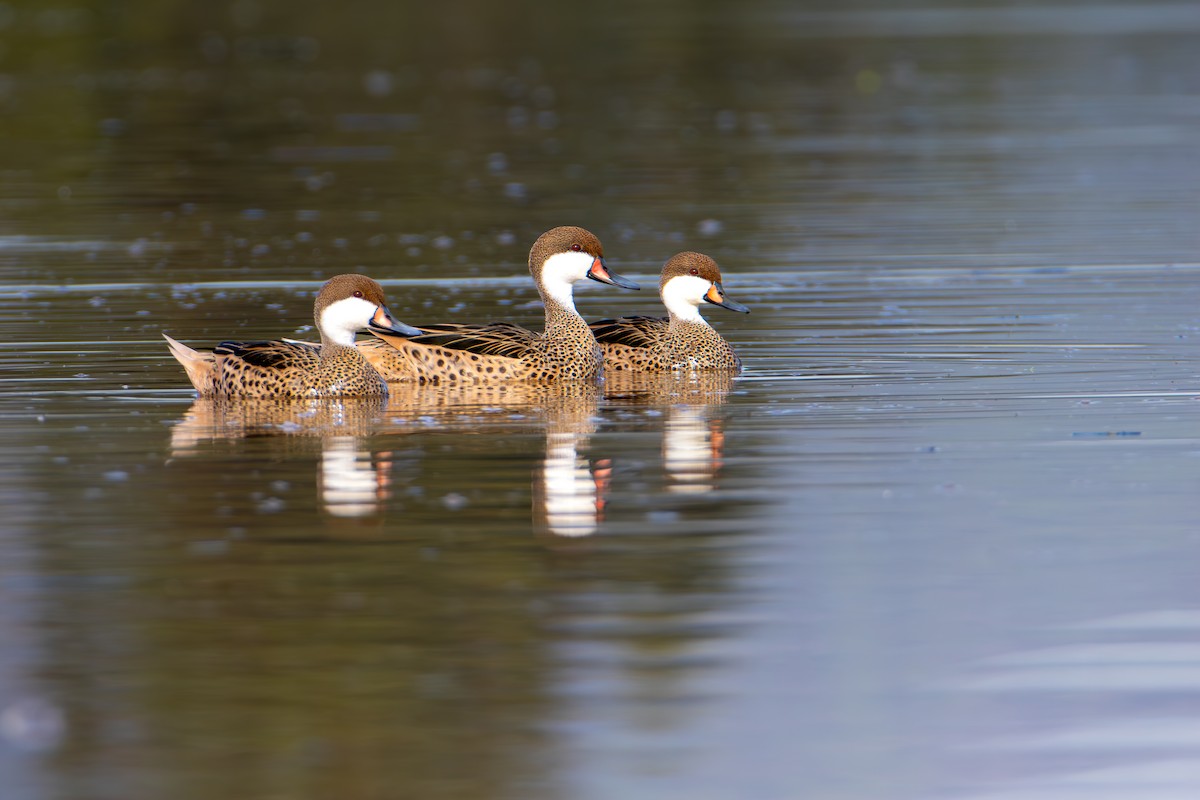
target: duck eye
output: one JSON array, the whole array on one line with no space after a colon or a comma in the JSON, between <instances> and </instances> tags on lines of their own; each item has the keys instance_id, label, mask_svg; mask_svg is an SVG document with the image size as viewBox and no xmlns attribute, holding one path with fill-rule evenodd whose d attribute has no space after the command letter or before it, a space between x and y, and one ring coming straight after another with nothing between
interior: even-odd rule
<instances>
[{"instance_id":1,"label":"duck eye","mask_svg":"<svg viewBox=\"0 0 1200 800\"><path fill-rule=\"evenodd\" d=\"M691 275L696 276L694 275L698 275L698 269L696 268L691 268L689 271Z\"/></svg>"},{"instance_id":2,"label":"duck eye","mask_svg":"<svg viewBox=\"0 0 1200 800\"><path fill-rule=\"evenodd\" d=\"M364 296L363 295L362 291L355 290L353 294L354 298L361 298Z\"/></svg>"},{"instance_id":3,"label":"duck eye","mask_svg":"<svg viewBox=\"0 0 1200 800\"><path fill-rule=\"evenodd\" d=\"M578 252L582 250L581 245L580 245L576 243L571 245L571 250L575 252Z\"/></svg>"}]
</instances>

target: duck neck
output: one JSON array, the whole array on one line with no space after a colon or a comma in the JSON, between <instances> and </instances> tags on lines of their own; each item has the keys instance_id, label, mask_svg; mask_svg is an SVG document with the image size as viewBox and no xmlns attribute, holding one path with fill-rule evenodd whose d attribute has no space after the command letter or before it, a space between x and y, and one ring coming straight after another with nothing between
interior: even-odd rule
<instances>
[{"instance_id":1,"label":"duck neck","mask_svg":"<svg viewBox=\"0 0 1200 800\"><path fill-rule=\"evenodd\" d=\"M545 335L550 338L593 338L589 326L576 309L573 303L565 304L557 302L552 298L543 296L545 308Z\"/></svg>"},{"instance_id":2,"label":"duck neck","mask_svg":"<svg viewBox=\"0 0 1200 800\"><path fill-rule=\"evenodd\" d=\"M690 335L705 335L711 331L715 334L714 330L700 314L697 307L688 305L686 313L677 313L677 309L668 306L669 316L669 331L674 332L686 332Z\"/></svg>"},{"instance_id":3,"label":"duck neck","mask_svg":"<svg viewBox=\"0 0 1200 800\"><path fill-rule=\"evenodd\" d=\"M548 281L543 275L537 278L537 287L545 309L545 336L553 338L577 337L581 335L591 338L591 334L587 324L575 307L573 295L573 283L559 279Z\"/></svg>"}]
</instances>

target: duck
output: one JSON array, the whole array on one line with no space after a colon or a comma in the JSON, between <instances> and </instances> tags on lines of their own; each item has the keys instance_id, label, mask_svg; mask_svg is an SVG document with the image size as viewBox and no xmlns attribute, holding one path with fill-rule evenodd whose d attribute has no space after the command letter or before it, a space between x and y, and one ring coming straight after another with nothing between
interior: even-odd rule
<instances>
[{"instance_id":1,"label":"duck","mask_svg":"<svg viewBox=\"0 0 1200 800\"><path fill-rule=\"evenodd\" d=\"M726 296L720 270L715 260L704 254L689 251L675 254L665 263L660 276L660 296L669 314L668 318L634 316L596 321L590 327L602 350L604 369L610 371L660 372L686 369L740 371L741 360L726 340L704 320L698 309L703 302L741 313L749 313L750 309Z\"/></svg>"},{"instance_id":2,"label":"duck","mask_svg":"<svg viewBox=\"0 0 1200 800\"><path fill-rule=\"evenodd\" d=\"M535 332L505 321L481 324L449 323L421 325L424 334L410 337L373 329L373 336L358 343L359 352L390 382L449 383L480 383L511 380L546 382L596 379L602 370L602 354L589 326L576 309L573 298L573 284L586 278L634 291L638 284L607 269L602 244L592 232L578 226L557 226L540 235L529 252L528 265L545 309L544 332Z\"/></svg>"},{"instance_id":3,"label":"duck","mask_svg":"<svg viewBox=\"0 0 1200 800\"><path fill-rule=\"evenodd\" d=\"M332 277L321 286L314 303L314 319L321 338L320 345L290 340L239 342L223 341L210 352L195 350L163 333L171 352L184 368L190 381L201 396L257 398L310 398L387 396L387 382L355 348L355 334L359 331L383 332L395 336L417 336L423 331L394 319L387 307L383 289L378 282L362 274L343 274Z\"/></svg>"}]
</instances>

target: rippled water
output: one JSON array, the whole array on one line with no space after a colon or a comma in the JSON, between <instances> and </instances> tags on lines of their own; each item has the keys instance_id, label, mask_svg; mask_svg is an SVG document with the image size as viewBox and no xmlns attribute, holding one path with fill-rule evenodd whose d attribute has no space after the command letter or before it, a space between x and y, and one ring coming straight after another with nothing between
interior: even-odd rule
<instances>
[{"instance_id":1,"label":"rippled water","mask_svg":"<svg viewBox=\"0 0 1200 800\"><path fill-rule=\"evenodd\" d=\"M468 5L464 16L383 4L370 14L247 1L207 11L167 2L110 10L1 8L0 303L0 768L7 798L389 797L1136 799L1191 798L1200 776L1196 478L1200 455L1200 227L1200 16L1192 4L1097 4L965 9L777 4L617 7L589 19L548 4ZM380 277L401 320L541 320L524 257L537 232L570 222L598 232L612 267L650 287L671 252L698 248L722 263L727 291L753 313L706 312L747 364L741 377L613 378L596 388L397 389L387 402L214 403L195 399L159 333L202 347L225 338L311 337L312 292L326 276L352 268ZM655 296L590 285L577 293L585 317L655 312Z\"/></svg>"}]
</instances>

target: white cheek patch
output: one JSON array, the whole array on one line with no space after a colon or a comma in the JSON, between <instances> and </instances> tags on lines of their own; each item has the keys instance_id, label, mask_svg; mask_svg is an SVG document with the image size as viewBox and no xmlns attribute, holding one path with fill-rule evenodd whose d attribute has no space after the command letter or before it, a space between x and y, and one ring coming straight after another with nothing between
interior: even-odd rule
<instances>
[{"instance_id":1,"label":"white cheek patch","mask_svg":"<svg viewBox=\"0 0 1200 800\"><path fill-rule=\"evenodd\" d=\"M573 293L573 284L585 278L595 258L585 252L572 252L554 254L545 262L542 272L542 284L548 296L569 309L574 310Z\"/></svg>"},{"instance_id":2,"label":"white cheek patch","mask_svg":"<svg viewBox=\"0 0 1200 800\"><path fill-rule=\"evenodd\" d=\"M356 331L366 329L378 306L362 298L349 297L338 301L325 308L321 315L321 330L328 339L339 344L354 346Z\"/></svg>"},{"instance_id":3,"label":"white cheek patch","mask_svg":"<svg viewBox=\"0 0 1200 800\"><path fill-rule=\"evenodd\" d=\"M697 276L677 276L668 281L661 291L664 304L672 315L687 321L706 324L698 309L699 305L705 301L704 296L712 286L711 282Z\"/></svg>"}]
</instances>

